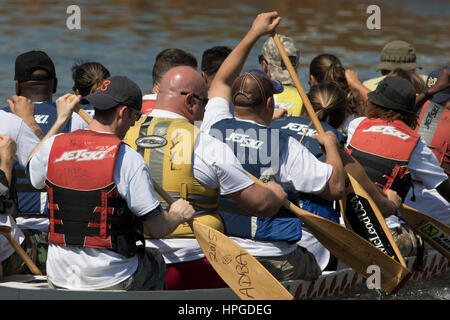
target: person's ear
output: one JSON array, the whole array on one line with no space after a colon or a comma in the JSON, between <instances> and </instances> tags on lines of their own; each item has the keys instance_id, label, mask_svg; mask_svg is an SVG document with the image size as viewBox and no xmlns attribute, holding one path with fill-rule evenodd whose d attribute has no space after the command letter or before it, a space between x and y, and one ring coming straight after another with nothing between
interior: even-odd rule
<instances>
[{"instance_id":1,"label":"person's ear","mask_svg":"<svg viewBox=\"0 0 450 320\"><path fill-rule=\"evenodd\" d=\"M310 87L311 87L318 84L314 76L312 75L310 75L310 78L309 83Z\"/></svg>"},{"instance_id":2,"label":"person's ear","mask_svg":"<svg viewBox=\"0 0 450 320\"><path fill-rule=\"evenodd\" d=\"M124 115L126 111L127 107L125 106L120 106L118 109L118 117L122 119L126 116Z\"/></svg>"},{"instance_id":3,"label":"person's ear","mask_svg":"<svg viewBox=\"0 0 450 320\"><path fill-rule=\"evenodd\" d=\"M266 60L264 58L261 63L262 67L262 71L266 73L269 77L270 78L271 78L270 69L268 64Z\"/></svg>"},{"instance_id":4,"label":"person's ear","mask_svg":"<svg viewBox=\"0 0 450 320\"><path fill-rule=\"evenodd\" d=\"M19 96L20 96L20 86L19 81L16 80L15 83L15 87L16 95Z\"/></svg>"}]
</instances>

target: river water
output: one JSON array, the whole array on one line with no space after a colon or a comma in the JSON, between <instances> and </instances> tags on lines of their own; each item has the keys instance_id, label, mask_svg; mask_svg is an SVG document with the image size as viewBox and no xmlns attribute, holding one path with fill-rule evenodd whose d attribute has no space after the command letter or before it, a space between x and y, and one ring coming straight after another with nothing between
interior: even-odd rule
<instances>
[{"instance_id":1,"label":"river water","mask_svg":"<svg viewBox=\"0 0 450 320\"><path fill-rule=\"evenodd\" d=\"M312 58L318 54L327 52L337 55L346 67L358 72L361 80L379 76L375 68L379 60L379 52L388 41L399 39L409 42L415 47L418 62L424 66L420 73L425 74L442 65L450 63L450 0L400 0L394 1L332 0L258 0L200 0L83 0L79 1L33 0L0 0L0 92L1 106L7 105L6 98L14 94L14 62L17 55L30 50L45 50L54 61L59 82L56 97L71 91L72 84L70 68L79 59L102 62L113 75L126 75L138 83L145 94L152 88L151 70L156 56L161 50L171 47L177 47L192 53L200 64L202 52L212 46L223 45L234 47L248 30L255 16L260 12L276 10L283 17L277 32L293 38L301 52L299 74L300 80L307 90L308 65ZM450 276L444 276L429 284L416 286L403 290L393 299L449 299ZM381 29L370 30L365 23L370 15L366 11L369 5L377 5L380 9ZM79 6L81 19L80 29L68 30L66 23L70 15L65 11L72 4ZM265 37L255 45L244 68L259 68L258 59ZM374 299L385 298L374 292L355 296L360 299Z\"/></svg>"}]
</instances>

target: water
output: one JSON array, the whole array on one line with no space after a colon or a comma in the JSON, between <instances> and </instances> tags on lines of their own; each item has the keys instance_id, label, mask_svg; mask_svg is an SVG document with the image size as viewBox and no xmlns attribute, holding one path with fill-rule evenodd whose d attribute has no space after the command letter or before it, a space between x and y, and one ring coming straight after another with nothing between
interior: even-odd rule
<instances>
[{"instance_id":1,"label":"water","mask_svg":"<svg viewBox=\"0 0 450 320\"><path fill-rule=\"evenodd\" d=\"M449 56L450 4L448 0L381 1L343 0L326 1L310 0L278 0L274 1L232 0L227 1L209 0L194 1L180 0L83 0L79 1L33 0L0 0L0 40L2 44L0 55L0 98L5 105L5 99L14 93L14 60L18 54L34 49L45 50L54 60L59 82L57 97L71 90L72 84L70 68L77 59L87 59L101 62L114 74L128 75L139 84L146 94L152 87L151 71L155 57L162 50L169 47L177 47L191 52L200 62L202 52L208 48L217 45L235 46L249 28L254 18L259 12L277 10L283 18L278 33L290 35L296 42L301 51L299 75L301 82L307 87L308 65L312 58L319 53L328 52L336 54L343 62L346 67L356 70L362 80L377 76L374 66L378 63L380 50L386 42L395 39L402 39L413 44L417 52L418 60L423 66L422 73L427 74L436 67L450 62ZM81 30L69 30L66 26L67 15L66 10L70 4L77 4L81 10ZM370 4L377 4L381 10L381 30L367 30L366 23L368 16L366 9ZM259 68L257 57L266 38L262 38L255 46L244 68Z\"/></svg>"},{"instance_id":2,"label":"water","mask_svg":"<svg viewBox=\"0 0 450 320\"><path fill-rule=\"evenodd\" d=\"M380 50L389 40L400 39L410 42L415 47L418 61L423 67L420 73L427 74L439 66L450 63L450 0L401 0L397 1L329 0L272 0L230 0L226 1L212 0L83 0L79 1L33 0L0 0L0 83L0 106L7 105L6 99L15 93L14 84L14 62L17 55L30 50L45 50L55 63L59 84L56 97L71 91L72 84L70 68L77 59L97 61L105 65L113 75L127 75L139 84L144 93L149 92L152 86L151 70L156 56L164 48L175 47L191 52L198 60L199 66L203 50L218 45L235 46L248 30L255 16L260 12L277 10L283 19L277 31L292 37L301 51L299 78L307 90L308 64L315 55L326 52L335 54L341 59L345 67L356 70L362 81L379 75L374 66L378 63ZM406 289L391 297L381 297L374 291L346 298L371 299L387 298L400 299L449 299L450 276L445 276L431 282ZM69 30L66 26L67 6L77 4L81 10L81 30ZM378 5L381 10L381 30L369 30L366 26L367 17L366 8L372 4ZM259 68L258 59L265 36L254 47L244 68Z\"/></svg>"}]
</instances>

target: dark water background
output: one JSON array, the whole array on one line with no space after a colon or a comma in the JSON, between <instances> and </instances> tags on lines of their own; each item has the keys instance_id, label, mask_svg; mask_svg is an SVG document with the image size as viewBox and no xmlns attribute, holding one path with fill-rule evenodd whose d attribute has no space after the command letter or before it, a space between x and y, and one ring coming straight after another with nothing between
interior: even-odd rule
<instances>
[{"instance_id":1,"label":"dark water background","mask_svg":"<svg viewBox=\"0 0 450 320\"><path fill-rule=\"evenodd\" d=\"M35 49L45 50L55 62L59 83L57 97L71 90L72 84L70 69L76 59L100 61L114 74L127 75L140 85L145 94L152 88L151 71L155 56L164 48L177 47L190 52L200 61L202 52L208 48L218 45L235 46L248 30L255 16L260 12L277 10L283 19L277 31L292 37L301 51L299 77L306 90L309 61L318 54L328 52L337 55L347 68L355 69L363 80L377 76L375 69L381 48L390 40L401 39L410 42L416 49L418 60L424 67L421 73L427 74L438 66L450 63L450 0L379 1L345 0L278 0L274 1L230 0L188 0L83 0L79 1L33 0L0 0L0 98L3 102L14 93L14 60L18 54ZM77 4L81 10L81 30L70 30L66 28L67 6ZM370 4L377 4L381 10L381 30L368 30L366 24L369 14L365 11ZM245 68L259 68L257 57L266 38L262 38L256 45L250 55Z\"/></svg>"},{"instance_id":2,"label":"dark water background","mask_svg":"<svg viewBox=\"0 0 450 320\"><path fill-rule=\"evenodd\" d=\"M7 105L6 98L14 94L14 62L17 55L30 50L45 50L55 62L59 85L56 97L71 91L72 83L70 68L77 59L102 62L113 75L127 75L139 84L144 93L149 92L152 86L151 72L155 57L161 50L171 47L177 47L192 53L198 60L199 66L203 51L215 45L235 46L248 30L255 16L260 12L276 10L283 17L277 32L293 37L301 52L299 74L300 80L307 90L308 66L313 57L321 53L332 53L339 57L346 67L357 71L362 81L379 75L375 68L379 60L379 52L388 41L399 39L409 42L415 47L418 61L423 67L420 73L427 74L437 67L450 63L450 0L401 0L395 1L363 0L278 0L274 1L224 0L116 0L106 1L98 0L66 1L44 0L0 0L0 106ZM372 290L349 299L449 299L450 276L443 276L427 284L410 284L396 296L385 297ZM81 10L81 30L69 30L66 26L67 6L77 4ZM366 12L367 6L377 4L381 10L381 30L369 30L365 24L369 16ZM255 45L244 68L259 68L258 59L265 37Z\"/></svg>"}]
</instances>

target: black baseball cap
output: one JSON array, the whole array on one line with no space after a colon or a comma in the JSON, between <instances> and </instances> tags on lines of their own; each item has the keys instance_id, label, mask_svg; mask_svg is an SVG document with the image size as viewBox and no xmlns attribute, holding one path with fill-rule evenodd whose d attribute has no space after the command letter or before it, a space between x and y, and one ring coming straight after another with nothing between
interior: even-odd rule
<instances>
[{"instance_id":1,"label":"black baseball cap","mask_svg":"<svg viewBox=\"0 0 450 320\"><path fill-rule=\"evenodd\" d=\"M368 99L374 104L383 108L391 110L397 110L409 113L415 113L415 105L416 95L414 87L410 82L402 78L395 76L387 76L377 86L376 90L368 93Z\"/></svg>"},{"instance_id":2,"label":"black baseball cap","mask_svg":"<svg viewBox=\"0 0 450 320\"><path fill-rule=\"evenodd\" d=\"M51 80L56 78L55 67L53 62L50 58L45 52L41 51L35 51L33 50L22 54L17 57L15 63L15 75L14 80L21 82L35 80L42 81ZM34 76L32 75L35 70L44 70L48 73L46 75Z\"/></svg>"},{"instance_id":3,"label":"black baseball cap","mask_svg":"<svg viewBox=\"0 0 450 320\"><path fill-rule=\"evenodd\" d=\"M138 85L127 77L125 76L112 76L103 81L103 83L97 88L95 92L84 97L81 101L82 104L91 104L95 109L105 110L113 108L119 105L123 105L140 111L142 107L142 93Z\"/></svg>"}]
</instances>

